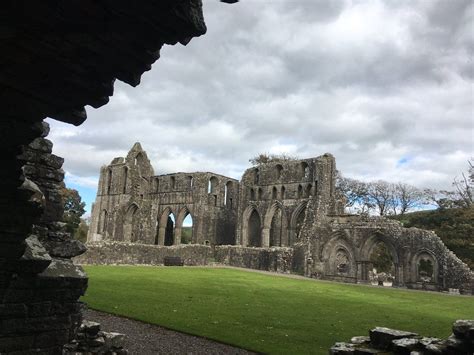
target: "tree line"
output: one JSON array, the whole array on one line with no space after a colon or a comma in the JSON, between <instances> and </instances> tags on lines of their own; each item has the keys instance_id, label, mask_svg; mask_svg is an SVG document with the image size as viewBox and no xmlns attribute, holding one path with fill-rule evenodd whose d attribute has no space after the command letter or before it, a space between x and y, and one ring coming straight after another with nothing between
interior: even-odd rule
<instances>
[{"instance_id":1,"label":"tree line","mask_svg":"<svg viewBox=\"0 0 474 355\"><path fill-rule=\"evenodd\" d=\"M458 208L469 208L473 206L474 171L473 161L468 161L468 171L462 173L460 177L454 178L452 185L454 190L438 190L427 188L419 188L409 184L401 182L393 183L381 180L366 182L355 179L344 177L338 171L336 185L339 190L345 197L345 205L350 211L362 214L377 214L381 216L401 215L427 205L435 206L439 209Z\"/></svg>"}]
</instances>

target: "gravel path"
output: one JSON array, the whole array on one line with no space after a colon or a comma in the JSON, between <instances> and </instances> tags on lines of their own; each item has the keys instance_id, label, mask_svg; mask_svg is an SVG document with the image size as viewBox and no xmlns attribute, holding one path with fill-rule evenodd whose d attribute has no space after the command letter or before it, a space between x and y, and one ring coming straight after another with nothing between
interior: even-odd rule
<instances>
[{"instance_id":1,"label":"gravel path","mask_svg":"<svg viewBox=\"0 0 474 355\"><path fill-rule=\"evenodd\" d=\"M125 334L126 338L124 347L129 350L130 355L173 354L256 354L249 351L216 342L208 339L190 335L174 331L158 326L145 323L88 309L84 315L84 319L101 323L101 330L111 332L117 332Z\"/></svg>"}]
</instances>

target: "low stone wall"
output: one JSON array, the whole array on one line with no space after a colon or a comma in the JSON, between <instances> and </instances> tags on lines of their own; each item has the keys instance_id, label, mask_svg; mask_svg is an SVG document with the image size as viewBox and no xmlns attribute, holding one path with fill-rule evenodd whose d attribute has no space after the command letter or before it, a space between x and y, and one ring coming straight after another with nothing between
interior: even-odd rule
<instances>
[{"instance_id":1,"label":"low stone wall","mask_svg":"<svg viewBox=\"0 0 474 355\"><path fill-rule=\"evenodd\" d=\"M238 267L255 269L283 273L290 273L292 265L293 253L293 249L280 247L276 248L256 248L227 245L229 246L216 246L214 256L216 262L226 265Z\"/></svg>"},{"instance_id":2,"label":"low stone wall","mask_svg":"<svg viewBox=\"0 0 474 355\"><path fill-rule=\"evenodd\" d=\"M94 242L87 245L88 249L86 253L74 259L75 264L93 264L98 265L119 264L142 265L162 265L165 257L170 256L179 257L184 261L184 265L192 266L201 265L207 265L209 260L213 257L213 252L210 246L194 244L173 246L161 246L131 243L111 242Z\"/></svg>"}]
</instances>

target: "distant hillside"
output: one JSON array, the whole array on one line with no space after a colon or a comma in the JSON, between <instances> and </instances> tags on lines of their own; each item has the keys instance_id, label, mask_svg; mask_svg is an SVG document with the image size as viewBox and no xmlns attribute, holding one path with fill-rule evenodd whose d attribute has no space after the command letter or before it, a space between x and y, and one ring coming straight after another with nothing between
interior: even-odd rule
<instances>
[{"instance_id":1,"label":"distant hillside","mask_svg":"<svg viewBox=\"0 0 474 355\"><path fill-rule=\"evenodd\" d=\"M468 264L470 268L474 270L474 208L456 208L452 209L441 209L408 213L402 216L393 216L392 218L401 221L405 227L416 227L434 231L441 238L448 248L454 252L458 257Z\"/></svg>"}]
</instances>

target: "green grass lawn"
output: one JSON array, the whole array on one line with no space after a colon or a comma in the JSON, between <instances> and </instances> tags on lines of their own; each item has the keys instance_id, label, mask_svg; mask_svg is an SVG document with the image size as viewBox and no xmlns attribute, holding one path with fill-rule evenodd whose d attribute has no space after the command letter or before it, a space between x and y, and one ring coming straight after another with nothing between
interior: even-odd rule
<instances>
[{"instance_id":1,"label":"green grass lawn","mask_svg":"<svg viewBox=\"0 0 474 355\"><path fill-rule=\"evenodd\" d=\"M109 266L86 266L86 270L90 276L89 287L84 298L91 308L121 315L261 352L293 354L302 353L327 354L329 347L337 341L346 341L356 335L368 335L368 330L376 326L399 328L427 335L442 337L448 337L453 320L464 318L474 319L474 298L430 293L288 278L230 269L217 268Z\"/></svg>"}]
</instances>

